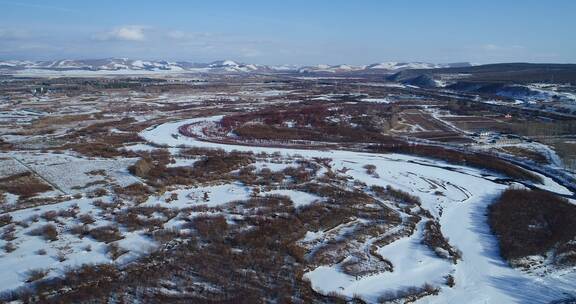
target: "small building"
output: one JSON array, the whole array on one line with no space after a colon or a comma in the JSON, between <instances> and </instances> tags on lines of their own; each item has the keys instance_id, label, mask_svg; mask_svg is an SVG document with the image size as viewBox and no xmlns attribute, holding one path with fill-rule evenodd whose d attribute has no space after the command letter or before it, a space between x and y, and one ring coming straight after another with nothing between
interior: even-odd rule
<instances>
[{"instance_id":1,"label":"small building","mask_svg":"<svg viewBox=\"0 0 576 304\"><path fill-rule=\"evenodd\" d=\"M491 135L493 133L487 130L482 130L478 132L478 135L481 137L487 137Z\"/></svg>"}]
</instances>

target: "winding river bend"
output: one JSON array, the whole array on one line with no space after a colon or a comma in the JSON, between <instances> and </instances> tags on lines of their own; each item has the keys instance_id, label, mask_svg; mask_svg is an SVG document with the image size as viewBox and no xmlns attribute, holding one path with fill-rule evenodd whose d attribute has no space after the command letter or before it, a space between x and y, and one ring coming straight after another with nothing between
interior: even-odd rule
<instances>
[{"instance_id":1,"label":"winding river bend","mask_svg":"<svg viewBox=\"0 0 576 304\"><path fill-rule=\"evenodd\" d=\"M348 276L334 267L321 266L305 274L316 291L323 293L334 291L351 297L356 293L370 301L375 301L382 292L391 291L428 282L440 284L448 274L455 276L456 284L453 288L442 288L439 295L424 297L420 303L545 303L573 296L576 289L576 274L571 270L540 276L526 273L509 267L499 256L497 243L488 226L485 215L487 206L507 187L522 184L473 168L453 165L424 158L397 154L380 154L339 150L316 150L291 148L250 146L212 142L196 137L180 136L179 127L186 124L219 120L217 116L165 123L143 131L140 135L150 143L171 147L196 147L253 152L280 153L286 157L297 155L307 158L330 158L334 169L347 169L346 174L369 185L392 186L419 196L424 206L441 222L443 234L450 239L450 243L462 251L463 259L456 264L444 263L425 251L419 241L417 232L413 237L401 239L379 249L395 264L395 271L358 278ZM544 185L529 185L572 198L574 193L550 178L544 177ZM374 164L377 168L378 177L367 175L362 167L367 164ZM446 194L441 198L433 194L440 184Z\"/></svg>"}]
</instances>

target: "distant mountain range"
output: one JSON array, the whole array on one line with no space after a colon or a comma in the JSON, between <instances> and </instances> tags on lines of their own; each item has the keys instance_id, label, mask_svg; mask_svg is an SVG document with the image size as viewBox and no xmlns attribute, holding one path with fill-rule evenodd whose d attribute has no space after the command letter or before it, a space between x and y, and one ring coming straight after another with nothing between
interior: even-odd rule
<instances>
[{"instance_id":1,"label":"distant mountain range","mask_svg":"<svg viewBox=\"0 0 576 304\"><path fill-rule=\"evenodd\" d=\"M381 63L377 63L368 65L357 66L347 65L320 65L303 67L298 69L299 72L304 73L326 72L330 73L345 72L370 71L389 71L394 72L412 69L434 69L441 68L464 67L468 67L473 66L469 63L459 63L439 64L420 62L385 62Z\"/></svg>"},{"instance_id":2,"label":"distant mountain range","mask_svg":"<svg viewBox=\"0 0 576 304\"><path fill-rule=\"evenodd\" d=\"M277 73L284 72L309 74L310 73L335 73L358 72L395 72L412 69L428 69L462 67L470 67L470 63L437 64L418 62L386 62L360 66L348 65L332 65L300 66L289 65L277 66L239 63L232 60L224 60L207 63L194 63L183 61L165 61L135 60L123 58L109 58L107 59L66 60L44 61L18 61L14 60L0 61L0 73L9 74L42 74L51 73L74 74L135 74L158 73Z\"/></svg>"},{"instance_id":3,"label":"distant mountain range","mask_svg":"<svg viewBox=\"0 0 576 304\"><path fill-rule=\"evenodd\" d=\"M92 72L128 73L139 73L158 72L162 73L171 72L251 72L268 69L267 67L258 65L248 64L242 64L229 60L225 60L206 63L177 62L160 60L156 61L140 60L135 60L123 58L110 58L106 59L67 60L43 61L0 61L0 71L19 72L36 72L40 73L47 72L84 72L88 73Z\"/></svg>"},{"instance_id":4,"label":"distant mountain range","mask_svg":"<svg viewBox=\"0 0 576 304\"><path fill-rule=\"evenodd\" d=\"M463 67L447 67L432 69L405 69L387 77L387 80L425 87L431 87L444 86L456 83L466 82L474 85L481 84L504 84L508 83L521 84L542 82L545 83L567 83L576 84L576 64L557 64L515 63L502 63L498 64L491 64Z\"/></svg>"},{"instance_id":5,"label":"distant mountain range","mask_svg":"<svg viewBox=\"0 0 576 304\"><path fill-rule=\"evenodd\" d=\"M408 69L400 71L386 77L387 80L417 87L431 89L437 88L466 93L497 96L507 98L513 101L531 102L538 101L547 101L576 103L576 64L545 64L523 63L501 63L467 67L460 67L429 69Z\"/></svg>"}]
</instances>

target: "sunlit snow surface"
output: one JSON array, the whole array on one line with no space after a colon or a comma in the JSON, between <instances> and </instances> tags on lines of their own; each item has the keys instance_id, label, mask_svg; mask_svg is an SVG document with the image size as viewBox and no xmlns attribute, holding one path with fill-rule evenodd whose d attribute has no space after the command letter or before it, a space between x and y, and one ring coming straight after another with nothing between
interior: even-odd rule
<instances>
[{"instance_id":1,"label":"sunlit snow surface","mask_svg":"<svg viewBox=\"0 0 576 304\"><path fill-rule=\"evenodd\" d=\"M576 288L576 275L572 272L544 277L536 277L511 268L499 257L495 238L490 232L486 220L486 207L508 186L493 182L497 178L479 170L445 163L424 158L395 154L376 154L336 150L324 151L227 145L202 141L177 135L179 125L206 120L217 120L222 117L216 116L163 124L142 132L141 136L152 143L176 147L180 145L220 149L272 153L278 151L285 155L298 155L308 158L316 157L331 158L333 169L349 168L346 174L369 185L389 185L417 195L423 200L423 206L439 218L443 234L450 239L450 243L462 251L463 259L455 265L438 258L420 243L422 231L420 226L412 236L398 240L387 246L380 248L379 252L396 266L394 272L387 272L359 278L351 277L341 272L337 267L321 266L305 274L315 290L324 293L333 291L350 297L357 295L372 303L384 292L427 283L440 286L446 275L451 274L456 278L456 286L452 288L443 286L439 295L425 297L418 302L425 303L547 303L573 293ZM541 187L558 193L567 194L569 190L549 179L545 179L545 184ZM364 167L368 163L376 166L378 177L366 174ZM318 236L318 232L308 232L307 238ZM434 195L438 190L445 195Z\"/></svg>"}]
</instances>

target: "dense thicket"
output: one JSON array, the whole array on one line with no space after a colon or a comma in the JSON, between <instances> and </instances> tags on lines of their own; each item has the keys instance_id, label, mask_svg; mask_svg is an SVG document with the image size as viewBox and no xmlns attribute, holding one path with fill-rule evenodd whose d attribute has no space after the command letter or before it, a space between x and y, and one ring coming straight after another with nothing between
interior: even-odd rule
<instances>
[{"instance_id":1,"label":"dense thicket","mask_svg":"<svg viewBox=\"0 0 576 304\"><path fill-rule=\"evenodd\" d=\"M543 255L553 250L556 264L576 263L575 246L569 243L576 238L576 206L570 203L565 199L546 192L520 189L510 189L503 192L496 202L489 207L489 223L499 242L501 255L507 260L533 255Z\"/></svg>"}]
</instances>

